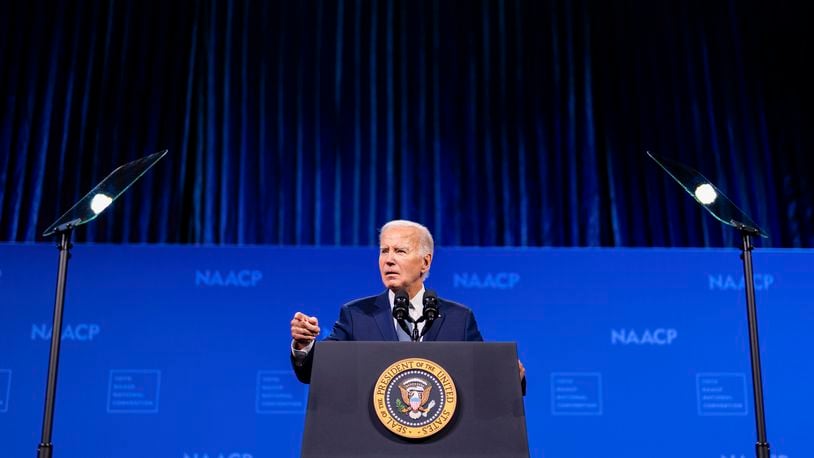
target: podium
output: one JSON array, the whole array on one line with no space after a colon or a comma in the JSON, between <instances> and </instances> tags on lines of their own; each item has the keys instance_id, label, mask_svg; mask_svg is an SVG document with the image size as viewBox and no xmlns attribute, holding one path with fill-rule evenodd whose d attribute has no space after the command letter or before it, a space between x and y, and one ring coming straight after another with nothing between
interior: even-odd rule
<instances>
[{"instance_id":1,"label":"podium","mask_svg":"<svg viewBox=\"0 0 814 458\"><path fill-rule=\"evenodd\" d=\"M529 456L524 406L518 372L516 345L512 343L460 342L343 342L322 341L315 344L313 365L301 454L303 458L332 457L496 457L509 458ZM392 424L399 411L391 417L386 410L396 404L413 417L404 416L405 421L416 426L406 428ZM396 385L416 387L411 393L415 402L410 413L410 394ZM421 373L434 373L436 381L422 382ZM422 402L417 393L428 393Z\"/></svg>"}]
</instances>

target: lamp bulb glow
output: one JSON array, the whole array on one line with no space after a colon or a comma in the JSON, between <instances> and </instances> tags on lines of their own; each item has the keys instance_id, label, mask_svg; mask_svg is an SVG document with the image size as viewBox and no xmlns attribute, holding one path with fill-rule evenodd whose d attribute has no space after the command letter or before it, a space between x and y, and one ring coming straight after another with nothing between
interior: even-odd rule
<instances>
[{"instance_id":1,"label":"lamp bulb glow","mask_svg":"<svg viewBox=\"0 0 814 458\"><path fill-rule=\"evenodd\" d=\"M694 194L698 201L704 205L708 205L714 202L718 197L716 192L713 186L709 183L705 183L698 186L695 190Z\"/></svg>"},{"instance_id":2,"label":"lamp bulb glow","mask_svg":"<svg viewBox=\"0 0 814 458\"><path fill-rule=\"evenodd\" d=\"M112 203L113 199L110 197L102 193L97 193L92 199L90 205L92 211L97 215L103 211Z\"/></svg>"}]
</instances>

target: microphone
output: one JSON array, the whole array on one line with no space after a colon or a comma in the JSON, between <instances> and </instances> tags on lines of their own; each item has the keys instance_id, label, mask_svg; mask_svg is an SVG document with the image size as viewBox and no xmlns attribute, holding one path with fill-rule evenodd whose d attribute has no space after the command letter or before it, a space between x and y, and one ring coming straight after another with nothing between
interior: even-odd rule
<instances>
[{"instance_id":1,"label":"microphone","mask_svg":"<svg viewBox=\"0 0 814 458\"><path fill-rule=\"evenodd\" d=\"M435 291L430 289L426 289L424 294L422 302L423 302L423 315L426 320L428 324L435 320L439 316L438 305L438 300L437 295Z\"/></svg>"},{"instance_id":2,"label":"microphone","mask_svg":"<svg viewBox=\"0 0 814 458\"><path fill-rule=\"evenodd\" d=\"M394 306L392 312L394 318L399 321L407 319L409 316L409 298L407 292L403 289L399 289L395 294L394 302Z\"/></svg>"}]
</instances>

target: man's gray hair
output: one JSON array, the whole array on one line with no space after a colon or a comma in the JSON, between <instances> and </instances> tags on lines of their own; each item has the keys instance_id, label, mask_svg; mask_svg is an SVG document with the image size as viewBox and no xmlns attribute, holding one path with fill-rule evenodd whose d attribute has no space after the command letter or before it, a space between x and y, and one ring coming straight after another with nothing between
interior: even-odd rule
<instances>
[{"instance_id":1,"label":"man's gray hair","mask_svg":"<svg viewBox=\"0 0 814 458\"><path fill-rule=\"evenodd\" d=\"M418 230L419 234L419 252L421 256L428 254L433 254L434 250L434 243L433 238L429 230L424 226L415 222L407 220L392 220L383 225L380 232L380 242L381 240L381 235L386 230L391 228L402 227L412 228Z\"/></svg>"}]
</instances>

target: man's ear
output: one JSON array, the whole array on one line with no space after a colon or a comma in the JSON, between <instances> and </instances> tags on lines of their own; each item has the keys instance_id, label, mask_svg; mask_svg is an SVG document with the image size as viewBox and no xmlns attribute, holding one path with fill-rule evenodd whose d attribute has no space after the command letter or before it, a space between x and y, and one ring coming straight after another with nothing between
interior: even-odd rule
<instances>
[{"instance_id":1,"label":"man's ear","mask_svg":"<svg viewBox=\"0 0 814 458\"><path fill-rule=\"evenodd\" d=\"M429 270L432 260L432 254L426 254L423 258L423 265L422 274Z\"/></svg>"}]
</instances>

